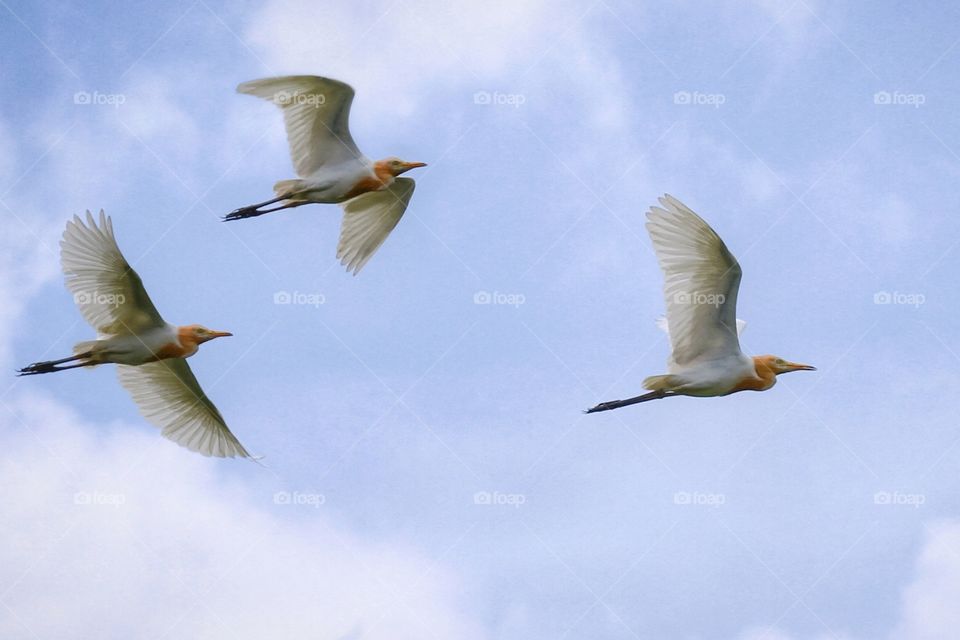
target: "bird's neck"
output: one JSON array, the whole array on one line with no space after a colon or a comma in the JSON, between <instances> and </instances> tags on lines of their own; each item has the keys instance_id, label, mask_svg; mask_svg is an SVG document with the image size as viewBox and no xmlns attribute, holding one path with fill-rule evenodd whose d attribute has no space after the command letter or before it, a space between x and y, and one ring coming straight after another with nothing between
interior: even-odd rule
<instances>
[{"instance_id":1,"label":"bird's neck","mask_svg":"<svg viewBox=\"0 0 960 640\"><path fill-rule=\"evenodd\" d=\"M772 370L762 356L754 356L752 359L754 367L755 375L743 378L734 388L734 392L746 390L760 391L764 391L769 389L776 384L776 373Z\"/></svg>"},{"instance_id":2,"label":"bird's neck","mask_svg":"<svg viewBox=\"0 0 960 640\"><path fill-rule=\"evenodd\" d=\"M374 162L373 168L373 172L377 179L382 183L384 187L388 187L394 182L395 178L387 162L382 160Z\"/></svg>"},{"instance_id":3,"label":"bird's neck","mask_svg":"<svg viewBox=\"0 0 960 640\"><path fill-rule=\"evenodd\" d=\"M172 357L188 357L196 352L199 347L199 343L192 329L188 327L178 327L177 334L177 341L180 353ZM177 350L171 347L171 352Z\"/></svg>"}]
</instances>

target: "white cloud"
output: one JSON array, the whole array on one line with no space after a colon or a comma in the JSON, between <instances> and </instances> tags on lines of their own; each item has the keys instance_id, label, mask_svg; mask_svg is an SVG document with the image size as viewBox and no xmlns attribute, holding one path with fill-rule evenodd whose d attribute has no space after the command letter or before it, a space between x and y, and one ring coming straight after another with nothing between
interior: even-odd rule
<instances>
[{"instance_id":1,"label":"white cloud","mask_svg":"<svg viewBox=\"0 0 960 640\"><path fill-rule=\"evenodd\" d=\"M591 33L589 16L585 16L582 7L566 7L539 0L521 3L502 1L471 4L453 4L435 0L410 5L405 3L380 3L364 6L323 4L308 1L271 0L251 20L246 36L273 73L318 73L344 79L358 90L357 110L384 118L408 114L429 103L435 90L462 92L465 107L476 90L524 93L546 85L552 86L551 99L578 99L588 115L587 123L599 127L623 126L627 102L621 89L624 85L617 61L605 52L604 40Z\"/></svg>"},{"instance_id":2,"label":"white cloud","mask_svg":"<svg viewBox=\"0 0 960 640\"><path fill-rule=\"evenodd\" d=\"M900 640L947 640L957 637L957 631L960 627L960 607L956 606L960 598L960 522L950 520L927 527L928 534L923 548L916 563L916 578L903 592L901 619L891 637Z\"/></svg>"},{"instance_id":3,"label":"white cloud","mask_svg":"<svg viewBox=\"0 0 960 640\"><path fill-rule=\"evenodd\" d=\"M61 639L98 637L281 638L480 638L454 595L460 591L454 577L414 550L357 537L335 522L333 495L321 506L275 504L272 473L249 463L227 463L244 479L227 482L216 464L167 443L145 425L111 425L108 429L83 422L70 409L47 397L30 393L5 402L16 418L0 413L4 456L0 466L0 485L7 489L0 507L0 522L17 524L6 531L0 551L0 583L4 589L0 611L0 636Z\"/></svg>"},{"instance_id":4,"label":"white cloud","mask_svg":"<svg viewBox=\"0 0 960 640\"><path fill-rule=\"evenodd\" d=\"M899 620L888 637L894 640L954 640L960 627L960 608L956 605L960 598L960 521L950 520L924 526L928 534L916 561L915 578L902 590ZM739 635L737 640L800 640L807 637L792 635L780 629L755 627ZM823 634L816 639L838 637L831 634Z\"/></svg>"}]
</instances>

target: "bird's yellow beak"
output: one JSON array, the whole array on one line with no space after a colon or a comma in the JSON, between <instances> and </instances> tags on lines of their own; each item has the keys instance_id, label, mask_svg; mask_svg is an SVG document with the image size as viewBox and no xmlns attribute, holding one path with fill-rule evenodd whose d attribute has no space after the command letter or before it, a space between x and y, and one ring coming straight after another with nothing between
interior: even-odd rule
<instances>
[{"instance_id":1,"label":"bird's yellow beak","mask_svg":"<svg viewBox=\"0 0 960 640\"><path fill-rule=\"evenodd\" d=\"M209 335L213 338L226 337L230 337L234 335L229 332L221 331L211 331Z\"/></svg>"},{"instance_id":2,"label":"bird's yellow beak","mask_svg":"<svg viewBox=\"0 0 960 640\"><path fill-rule=\"evenodd\" d=\"M802 364L798 363L788 362L785 367L786 372L799 371L817 371L816 367L810 365Z\"/></svg>"},{"instance_id":3,"label":"bird's yellow beak","mask_svg":"<svg viewBox=\"0 0 960 640\"><path fill-rule=\"evenodd\" d=\"M404 171L407 171L411 169L428 166L427 164L422 162L405 162L404 165Z\"/></svg>"}]
</instances>

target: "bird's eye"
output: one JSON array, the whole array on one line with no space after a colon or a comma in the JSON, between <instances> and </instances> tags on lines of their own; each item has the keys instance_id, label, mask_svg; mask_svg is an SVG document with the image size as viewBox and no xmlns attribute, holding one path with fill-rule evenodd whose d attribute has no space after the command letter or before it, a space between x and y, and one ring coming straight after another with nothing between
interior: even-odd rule
<instances>
[{"instance_id":1,"label":"bird's eye","mask_svg":"<svg viewBox=\"0 0 960 640\"><path fill-rule=\"evenodd\" d=\"M786 364L784 360L780 358L779 357L776 361L777 366L778 365L782 365Z\"/></svg>"}]
</instances>

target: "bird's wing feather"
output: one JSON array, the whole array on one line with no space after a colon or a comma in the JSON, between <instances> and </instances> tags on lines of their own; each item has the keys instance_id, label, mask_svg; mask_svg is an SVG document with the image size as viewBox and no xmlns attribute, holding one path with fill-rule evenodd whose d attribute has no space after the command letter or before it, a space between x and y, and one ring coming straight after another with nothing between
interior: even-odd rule
<instances>
[{"instance_id":1,"label":"bird's wing feather","mask_svg":"<svg viewBox=\"0 0 960 640\"><path fill-rule=\"evenodd\" d=\"M669 324L666 316L660 316L656 322L657 327L669 336L670 332ZM738 338L743 332L747 325L746 321L739 318L736 321L736 327Z\"/></svg>"},{"instance_id":2,"label":"bird's wing feather","mask_svg":"<svg viewBox=\"0 0 960 640\"><path fill-rule=\"evenodd\" d=\"M286 129L292 160L296 173L302 178L308 177L323 167L337 166L349 163L366 164L366 160L357 147L349 131L349 114L355 91L348 85L336 80L315 76L285 76L243 82L236 88L239 93L253 95L271 101L283 110Z\"/></svg>"},{"instance_id":3,"label":"bird's wing feather","mask_svg":"<svg viewBox=\"0 0 960 640\"><path fill-rule=\"evenodd\" d=\"M84 319L101 334L123 334L138 333L146 329L164 326L164 322L145 290L140 278L124 258L116 242L111 219L101 210L99 216L99 227L90 212L86 211L86 223L77 216L68 222L61 241L61 262L67 287L71 291Z\"/></svg>"},{"instance_id":4,"label":"bird's wing feather","mask_svg":"<svg viewBox=\"0 0 960 640\"><path fill-rule=\"evenodd\" d=\"M162 435L182 446L206 456L225 457L251 457L247 451L229 429L219 411L203 391L185 359L173 358L137 366L117 365L119 380L131 395L145 418L162 430Z\"/></svg>"},{"instance_id":5,"label":"bird's wing feather","mask_svg":"<svg viewBox=\"0 0 960 640\"><path fill-rule=\"evenodd\" d=\"M664 291L667 308L667 322L672 348L672 360L680 367L699 359L708 359L740 354L736 303L741 274L739 264L713 229L694 212L669 194L658 200L663 207L651 207L646 225L665 278Z\"/></svg>"},{"instance_id":6,"label":"bird's wing feather","mask_svg":"<svg viewBox=\"0 0 960 640\"><path fill-rule=\"evenodd\" d=\"M415 187L415 180L407 178L397 178L391 186L384 190L367 193L351 199L343 204L344 214L337 250L337 257L346 268L356 274L368 261L396 226L406 210Z\"/></svg>"}]
</instances>

